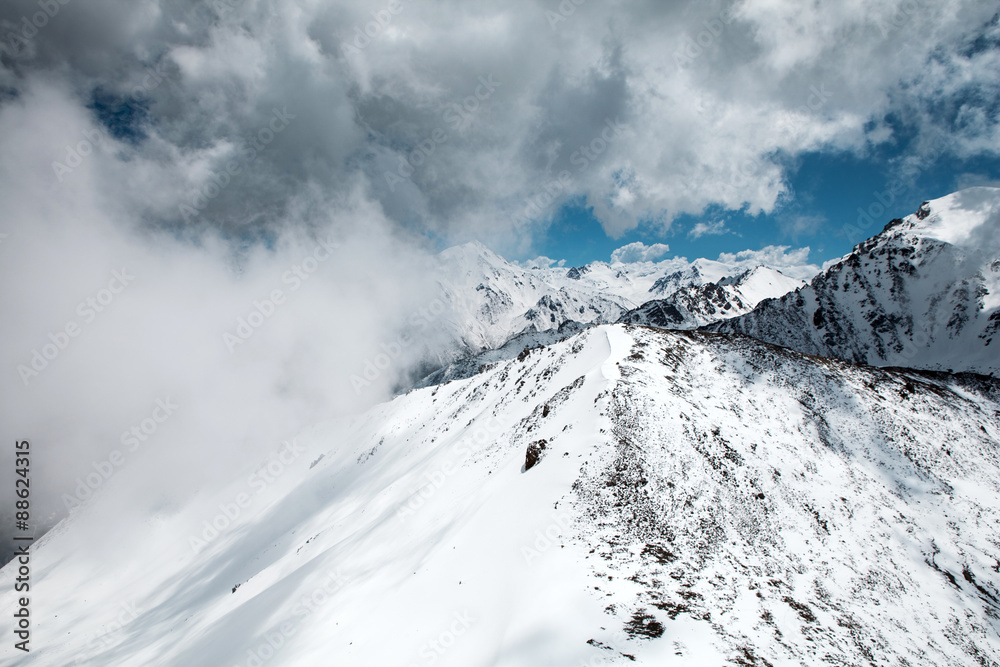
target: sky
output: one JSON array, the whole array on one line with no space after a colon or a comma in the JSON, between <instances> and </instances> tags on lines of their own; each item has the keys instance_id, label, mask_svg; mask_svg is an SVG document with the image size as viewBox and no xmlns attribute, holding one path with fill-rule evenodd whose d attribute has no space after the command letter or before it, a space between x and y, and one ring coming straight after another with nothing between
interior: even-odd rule
<instances>
[{"instance_id":1,"label":"sky","mask_svg":"<svg viewBox=\"0 0 1000 667\"><path fill-rule=\"evenodd\" d=\"M779 246L809 249L808 260L818 265L849 253L855 244L876 233L890 220L914 213L921 203L967 187L982 185L1000 186L1000 161L990 156L959 160L952 158L938 159L907 183L894 176L900 169L887 159L838 153L806 155L789 175L790 198L770 213L751 214L710 205L704 213L680 215L668 231L638 228L616 238L608 235L585 202L578 200L560 207L536 246L539 256L558 258L568 266L578 266L594 261L608 261L618 248L637 243L660 249L656 257L716 258L721 254ZM875 204L883 205L884 213L875 217L867 210ZM535 259L531 252L526 252L520 261ZM895 150L893 157L899 159L904 153Z\"/></svg>"},{"instance_id":2,"label":"sky","mask_svg":"<svg viewBox=\"0 0 1000 667\"><path fill-rule=\"evenodd\" d=\"M814 265L837 256L927 199L1000 178L1000 22L996 3L979 0L728 0L724 1L460 0L5 0L0 6L0 295L0 425L45 444L37 472L53 517L65 511L61 499L168 398L180 406L135 453L135 465L163 466L162 485L143 494L144 501L168 508L214 468L273 450L275 441L316 420L350 413L390 396L416 351L400 352L361 395L348 380L393 344L433 301L430 257L445 246L477 240L519 262L542 256L573 266L595 260L715 256L743 251L806 253Z\"/></svg>"}]
</instances>

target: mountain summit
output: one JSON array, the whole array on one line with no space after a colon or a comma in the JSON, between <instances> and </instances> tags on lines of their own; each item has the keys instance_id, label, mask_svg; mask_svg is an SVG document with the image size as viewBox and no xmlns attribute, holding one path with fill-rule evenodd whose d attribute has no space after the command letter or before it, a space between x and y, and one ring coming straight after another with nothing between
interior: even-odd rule
<instances>
[{"instance_id":1,"label":"mountain summit","mask_svg":"<svg viewBox=\"0 0 1000 667\"><path fill-rule=\"evenodd\" d=\"M851 253L813 279L808 285L779 299L765 301L749 314L707 326L712 331L744 334L806 353L881 366L900 366L997 374L1000 366L1000 189L982 187L965 190L925 203L915 214L890 222L881 233L855 247Z\"/></svg>"}]
</instances>

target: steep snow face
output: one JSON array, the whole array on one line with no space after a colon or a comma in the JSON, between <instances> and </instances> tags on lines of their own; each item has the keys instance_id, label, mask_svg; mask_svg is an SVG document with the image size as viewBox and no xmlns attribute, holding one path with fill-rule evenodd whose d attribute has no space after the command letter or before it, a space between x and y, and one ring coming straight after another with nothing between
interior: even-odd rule
<instances>
[{"instance_id":1,"label":"steep snow face","mask_svg":"<svg viewBox=\"0 0 1000 667\"><path fill-rule=\"evenodd\" d=\"M788 276L777 270L761 266L757 266L737 276L730 278L725 278L719 281L720 286L730 286L735 287L741 300L753 308L765 299L777 298L795 290L805 285L806 281Z\"/></svg>"},{"instance_id":2,"label":"steep snow face","mask_svg":"<svg viewBox=\"0 0 1000 667\"><path fill-rule=\"evenodd\" d=\"M668 298L651 301L625 314L619 321L624 323L645 325L670 329L691 329L748 313L764 299L779 297L805 285L804 281L793 279L773 269L757 266L738 275L699 285L692 285L678 289Z\"/></svg>"},{"instance_id":3,"label":"steep snow face","mask_svg":"<svg viewBox=\"0 0 1000 667\"><path fill-rule=\"evenodd\" d=\"M857 246L851 254L813 279L809 286L775 301L766 301L750 314L708 327L715 331L743 333L803 352L876 365L997 373L1000 369L1000 219L1000 188L972 188L925 204L916 214L892 222L878 235Z\"/></svg>"},{"instance_id":4,"label":"steep snow face","mask_svg":"<svg viewBox=\"0 0 1000 667\"><path fill-rule=\"evenodd\" d=\"M124 499L150 474L140 459L117 472L96 496L40 541L32 553L33 652L15 664L116 666L349 665L444 666L818 664L988 665L1000 660L1000 452L1000 383L991 379L881 370L799 355L749 338L615 326L592 327L569 339L489 365L473 377L407 393L348 424L324 424L275 447L275 457L232 472L230 481L148 515L136 515ZM12 609L12 567L3 571L0 608Z\"/></svg>"}]
</instances>

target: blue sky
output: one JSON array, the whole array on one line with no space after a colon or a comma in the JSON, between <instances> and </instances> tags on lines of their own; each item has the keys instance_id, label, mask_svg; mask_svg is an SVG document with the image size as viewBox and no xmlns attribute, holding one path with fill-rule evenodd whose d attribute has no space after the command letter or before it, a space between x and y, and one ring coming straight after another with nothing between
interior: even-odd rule
<instances>
[{"instance_id":1,"label":"blue sky","mask_svg":"<svg viewBox=\"0 0 1000 667\"><path fill-rule=\"evenodd\" d=\"M632 242L665 243L671 248L664 258L678 256L715 258L722 252L732 253L747 249L756 250L769 245L807 246L811 248L810 261L816 264L847 254L860 239L854 230L862 230L866 238L877 233L890 219L912 214L922 201L939 197L970 185L1000 182L1000 160L987 158L964 160L942 157L936 163L910 168L911 177L895 193L885 197L891 184L898 181L902 151L885 151L879 155L861 157L835 153L812 153L801 158L788 175L789 195L771 214L751 216L739 211L727 211L717 207L700 216L681 215L664 234L651 225L645 225L617 239L609 237L589 210L579 203L561 208L547 232L538 240L537 251L514 259L525 260L541 255L566 262L567 266L581 265L593 261L607 261L615 249ZM877 203L879 194L891 201L886 212L866 228L858 224L860 207L868 208ZM716 225L724 222L724 231L692 238L691 233L698 223Z\"/></svg>"}]
</instances>

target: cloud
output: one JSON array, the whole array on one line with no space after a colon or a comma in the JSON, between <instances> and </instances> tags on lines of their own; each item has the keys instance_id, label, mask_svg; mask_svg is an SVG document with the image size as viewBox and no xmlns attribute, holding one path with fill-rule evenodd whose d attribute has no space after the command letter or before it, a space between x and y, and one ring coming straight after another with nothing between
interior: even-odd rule
<instances>
[{"instance_id":1,"label":"cloud","mask_svg":"<svg viewBox=\"0 0 1000 667\"><path fill-rule=\"evenodd\" d=\"M717 261L727 264L748 267L763 265L776 269L789 276L808 281L820 271L820 267L809 263L810 247L792 249L788 246L771 245L757 250L746 250L735 253L724 253L720 254Z\"/></svg>"},{"instance_id":2,"label":"cloud","mask_svg":"<svg viewBox=\"0 0 1000 667\"><path fill-rule=\"evenodd\" d=\"M648 246L641 242L635 242L619 248L612 252L611 257L612 263L625 263L646 262L655 261L663 257L669 250L669 245L658 243Z\"/></svg>"},{"instance_id":3,"label":"cloud","mask_svg":"<svg viewBox=\"0 0 1000 667\"><path fill-rule=\"evenodd\" d=\"M539 269L550 268L554 266L561 267L565 266L565 260L555 260L542 255L537 258L520 262L513 262L522 268L529 269Z\"/></svg>"},{"instance_id":4,"label":"cloud","mask_svg":"<svg viewBox=\"0 0 1000 667\"><path fill-rule=\"evenodd\" d=\"M724 221L719 220L714 222L699 222L689 231L688 238L694 240L704 236L721 235L729 232Z\"/></svg>"},{"instance_id":5,"label":"cloud","mask_svg":"<svg viewBox=\"0 0 1000 667\"><path fill-rule=\"evenodd\" d=\"M129 514L165 512L208 480L262 458L282 440L318 421L356 412L388 397L422 357L417 345L392 347L402 330L414 331L411 317L436 297L427 254L359 189L331 199L318 192L298 191L272 219L267 243L256 243L209 229L196 238L139 224L145 211L173 207L187 184L174 178L184 165L197 170L200 160L177 155L174 163L142 158L126 143L104 136L67 85L37 77L16 99L0 106L0 193L5 209L0 250L0 280L12 287L0 293L0 312L17 326L4 327L0 349L0 420L11 433L33 442L33 517L43 530L67 513L65 498L94 492L83 484L118 450L135 474L119 478L153 480L115 520L127 523ZM133 449L128 433L149 418L160 400L178 407ZM421 342L433 346L444 316L420 327ZM51 165L55 159L74 165L61 184ZM13 470L10 447L0 452L5 477ZM380 359L374 373L366 365Z\"/></svg>"},{"instance_id":6,"label":"cloud","mask_svg":"<svg viewBox=\"0 0 1000 667\"><path fill-rule=\"evenodd\" d=\"M1000 50L994 6L972 0L856 0L846 5L781 1L587 3L553 27L540 0L507 3L409 2L384 25L372 22L370 3L359 0L194 3L181 0L103 1L60 5L60 12L30 39L5 43L0 79L5 104L23 94L36 76L65 79L81 109L115 121L117 133L141 139L115 148L141 170L159 173L163 195L151 199L143 218L156 227L221 228L231 235L268 236L304 192L320 191L344 198L360 186L395 224L414 225L447 239L477 235L497 247L515 247L544 228L563 202L583 200L613 237L643 224L664 228L679 214L700 214L711 204L753 215L778 208L795 157L819 150L859 152L892 140L900 128L917 134L909 160L927 161L940 154L997 155ZM231 161L253 153L231 185L199 207L197 219L183 216L176 201L196 199ZM0 21L7 36L38 8L33 0L12 0L0 6ZM295 117L283 133L256 149L276 108Z\"/></svg>"}]
</instances>

